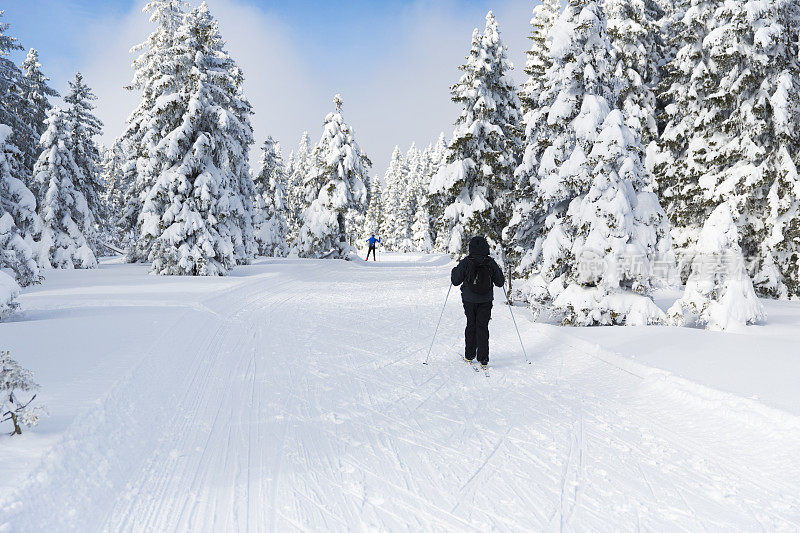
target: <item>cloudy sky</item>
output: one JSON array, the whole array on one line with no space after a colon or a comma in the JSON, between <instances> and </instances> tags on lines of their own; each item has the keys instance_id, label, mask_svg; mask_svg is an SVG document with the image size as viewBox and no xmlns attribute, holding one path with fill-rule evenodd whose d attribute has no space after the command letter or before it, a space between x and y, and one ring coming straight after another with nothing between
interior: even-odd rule
<instances>
[{"instance_id":1,"label":"cloudy sky","mask_svg":"<svg viewBox=\"0 0 800 533\"><path fill-rule=\"evenodd\" d=\"M405 149L413 141L422 146L434 140L442 130L449 136L458 110L449 100L449 87L457 81L473 28L483 28L486 12L493 8L515 67L514 77L521 80L531 12L537 0L339 0L206 0L216 18L232 55L246 73L245 91L255 110L253 121L258 142L271 135L280 141L286 154L295 147L304 129L309 131L313 143L319 139L324 115L332 109L332 96L340 92L343 98L345 120L355 129L357 141L374 162L373 172L382 174L395 144ZM99 97L98 114L106 126L103 142L109 143L123 131L124 121L137 102L137 95L122 89L132 78L130 47L145 40L152 28L142 11L144 0L2 0L5 22L11 24L10 32L27 48L37 48L46 73L61 93L74 73L80 70ZM17 53L16 63L24 57Z\"/></svg>"}]
</instances>

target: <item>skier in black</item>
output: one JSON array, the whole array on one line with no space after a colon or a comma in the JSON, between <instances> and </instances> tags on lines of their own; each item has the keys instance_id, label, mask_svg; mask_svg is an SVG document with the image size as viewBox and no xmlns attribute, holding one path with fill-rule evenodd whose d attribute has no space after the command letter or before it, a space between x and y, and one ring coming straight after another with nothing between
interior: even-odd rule
<instances>
[{"instance_id":1,"label":"skier in black","mask_svg":"<svg viewBox=\"0 0 800 533\"><path fill-rule=\"evenodd\" d=\"M489 334L488 325L491 318L493 295L493 286L502 287L505 281L504 276L499 266L489 255L489 244L483 236L474 236L469 242L469 255L463 259L451 270L451 283L456 286L461 285L462 300L467 321L465 332L465 360L472 361L477 357L478 362L484 366L488 364L489 358Z\"/></svg>"}]
</instances>

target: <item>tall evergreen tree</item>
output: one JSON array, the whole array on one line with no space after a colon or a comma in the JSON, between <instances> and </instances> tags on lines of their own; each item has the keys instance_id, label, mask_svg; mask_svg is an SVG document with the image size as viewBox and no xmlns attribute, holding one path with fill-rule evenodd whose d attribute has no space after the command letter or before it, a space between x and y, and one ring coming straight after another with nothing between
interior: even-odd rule
<instances>
[{"instance_id":1,"label":"tall evergreen tree","mask_svg":"<svg viewBox=\"0 0 800 533\"><path fill-rule=\"evenodd\" d=\"M8 34L9 24L1 22L4 11L0 11L0 124L4 124L10 128L13 136L5 142L15 145L19 153L10 162L12 176L27 183L30 169L25 167L25 155L34 152L36 143L35 133L23 118L28 115L26 102L23 96L26 84L22 73L17 67L7 56L11 53L22 48L17 39Z\"/></svg>"},{"instance_id":2,"label":"tall evergreen tree","mask_svg":"<svg viewBox=\"0 0 800 533\"><path fill-rule=\"evenodd\" d=\"M617 100L614 82L614 54L606 30L605 16L597 0L570 0L552 29L554 38L551 44L553 64L547 73L547 83L539 101L547 109L537 172L534 195L538 200L534 207L541 212L534 217L544 223L528 259L533 265L529 270L538 272L529 287L529 298L540 303L550 302L572 324L650 323L664 318L647 295L658 282L655 263L671 257L671 244L666 216L659 204L643 164L641 139L626 125L622 112L613 107Z\"/></svg>"},{"instance_id":3,"label":"tall evergreen tree","mask_svg":"<svg viewBox=\"0 0 800 533\"><path fill-rule=\"evenodd\" d=\"M370 176L369 181L369 201L366 219L366 233L371 235L374 234L380 236L384 235L384 212L383 201L384 201L381 183L378 177Z\"/></svg>"},{"instance_id":4,"label":"tall evergreen tree","mask_svg":"<svg viewBox=\"0 0 800 533\"><path fill-rule=\"evenodd\" d=\"M241 94L242 74L226 51L215 20L204 3L187 15L177 38L181 49L179 70L190 74L173 99L173 105L183 110L181 124L166 134L157 147L156 156L162 169L145 199L140 217L138 247L150 250L149 258L153 263L153 272L165 275L224 275L237 263L249 260L255 250L252 222L253 185L247 165L248 148L252 143L252 129L249 122L250 106Z\"/></svg>"},{"instance_id":5,"label":"tall evergreen tree","mask_svg":"<svg viewBox=\"0 0 800 533\"><path fill-rule=\"evenodd\" d=\"M71 269L76 268L95 268L97 264L96 256L92 251L87 238L94 230L94 219L86 199L77 184L84 180L83 171L75 161L72 134L74 130L70 113L58 108L54 108L48 113L47 128L40 142L41 154L34 167L34 178L42 194L39 213L43 223L38 262L45 268Z\"/></svg>"},{"instance_id":6,"label":"tall evergreen tree","mask_svg":"<svg viewBox=\"0 0 800 533\"><path fill-rule=\"evenodd\" d=\"M368 172L371 162L361 151L354 137L353 130L343 121L341 97L337 94L334 99L336 110L326 116L322 137L314 150L315 165L310 178L306 180L308 194L307 199L311 200L309 207L303 212L303 225L300 230L297 246L300 257L315 257L346 258L350 250L349 242L359 238L364 225L364 219L367 208L367 188Z\"/></svg>"},{"instance_id":7,"label":"tall evergreen tree","mask_svg":"<svg viewBox=\"0 0 800 533\"><path fill-rule=\"evenodd\" d=\"M552 39L550 32L559 14L561 3L557 0L546 0L534 8L534 15L532 19L531 48L527 53L528 58L525 71L528 76L521 90L520 95L525 113L523 117L524 133L524 150L520 164L515 170L515 197L514 213L506 230L506 237L512 243L507 252L508 258L516 267L517 272L524 277L530 276L532 265L537 254L536 243L540 236L543 223L541 204L536 192L538 181L538 162L542 152L547 145L546 127L546 119L549 108L548 102L542 101L542 95L545 89L548 71L553 66L549 43Z\"/></svg>"},{"instance_id":8,"label":"tall evergreen tree","mask_svg":"<svg viewBox=\"0 0 800 533\"><path fill-rule=\"evenodd\" d=\"M260 255L279 257L285 257L289 252L287 240L288 230L286 219L287 211L286 174L279 145L272 137L268 137L262 146L262 154L259 172L254 179L256 197L254 202L255 206L254 229Z\"/></svg>"},{"instance_id":9,"label":"tall evergreen tree","mask_svg":"<svg viewBox=\"0 0 800 533\"><path fill-rule=\"evenodd\" d=\"M13 176L12 171L14 167L13 160L19 156L19 150L11 143L12 131L7 125L0 124L0 269L8 268L13 272L17 282L24 286L40 281L40 274L30 243L26 241L18 225L21 222L29 225L38 219L35 212L36 206L35 198L22 181Z\"/></svg>"},{"instance_id":10,"label":"tall evergreen tree","mask_svg":"<svg viewBox=\"0 0 800 533\"><path fill-rule=\"evenodd\" d=\"M703 177L713 173L708 158L714 125L722 121L723 110L712 105L708 96L716 91L720 77L718 67L704 43L709 33L713 14L720 0L685 0L676 5L670 25L673 32L669 45L676 50L674 58L666 67L662 97L665 103L665 128L658 140L659 153L654 162L654 169L659 189L659 195L670 218L675 244L682 249L689 249L714 206L704 194L699 182Z\"/></svg>"},{"instance_id":11,"label":"tall evergreen tree","mask_svg":"<svg viewBox=\"0 0 800 533\"><path fill-rule=\"evenodd\" d=\"M455 255L465 252L470 235L483 234L492 246L503 246L502 231L508 222L510 209L509 192L513 186L513 172L517 165L521 147L520 130L520 102L508 72L514 67L507 58L506 49L500 38L496 21L491 11L487 15L483 35L476 29L473 34L471 51L466 63L460 68L465 72L451 91L453 101L463 106L449 147L447 164L437 175L432 184L433 190L445 192L456 199L446 208L445 216L449 223L449 251Z\"/></svg>"},{"instance_id":12,"label":"tall evergreen tree","mask_svg":"<svg viewBox=\"0 0 800 533\"><path fill-rule=\"evenodd\" d=\"M30 133L30 137L25 144L27 149L23 148L23 164L26 174L26 179L30 180L33 167L38 157L38 142L46 128L45 122L47 117L47 113L52 107L48 97L58 97L59 93L48 85L49 79L42 72L37 50L31 49L20 67L23 77L22 98L26 112L21 117L28 127ZM28 181L29 188L33 185Z\"/></svg>"},{"instance_id":13,"label":"tall evergreen tree","mask_svg":"<svg viewBox=\"0 0 800 533\"><path fill-rule=\"evenodd\" d=\"M156 26L146 41L133 48L131 52L141 52L133 64L134 77L127 89L141 91L140 103L127 120L126 129L120 141L127 157L123 166L121 187L125 189L125 206L117 224L124 241L129 242L128 260L135 262L148 260L152 241L139 239L139 219L145 199L160 173L167 169L159 154L164 137L182 124L184 109L179 93L188 82L189 73L179 38L187 4L184 0L150 0L142 10L150 15L150 22Z\"/></svg>"},{"instance_id":14,"label":"tall evergreen tree","mask_svg":"<svg viewBox=\"0 0 800 533\"><path fill-rule=\"evenodd\" d=\"M530 37L531 47L526 53L527 58L525 69L527 77L519 92L519 96L523 111L526 115L539 107L539 97L544 87L546 73L552 63L549 50L548 35L560 11L560 0L543 0L541 4L534 7L533 16L530 22L532 27Z\"/></svg>"},{"instance_id":15,"label":"tall evergreen tree","mask_svg":"<svg viewBox=\"0 0 800 533\"><path fill-rule=\"evenodd\" d=\"M69 90L64 99L72 128L71 139L74 160L81 172L74 184L85 198L97 227L87 237L95 255L103 253L100 242L108 230L106 224L108 213L103 198L105 187L99 168L101 161L100 151L95 141L95 137L101 135L103 124L92 112L95 108L92 102L98 98L83 80L83 75L79 71L69 83Z\"/></svg>"},{"instance_id":16,"label":"tall evergreen tree","mask_svg":"<svg viewBox=\"0 0 800 533\"><path fill-rule=\"evenodd\" d=\"M615 73L618 85L618 95L616 107L624 113L626 123L641 139L642 144L646 146L658 137L658 129L655 116L657 103L655 93L661 77L663 44L658 26L664 15L663 11L655 0L605 0L604 8L608 21L608 33L615 51L616 62Z\"/></svg>"},{"instance_id":17,"label":"tall evergreen tree","mask_svg":"<svg viewBox=\"0 0 800 533\"><path fill-rule=\"evenodd\" d=\"M800 134L797 130L800 71L798 67L798 8L796 3L780 1L743 3L726 0L714 11L714 28L704 42L720 72L719 88L708 97L710 104L724 110L721 122L713 125L713 139L707 157L714 172L700 179L704 194L713 203L727 202L736 214L741 247L757 280L758 292L771 296L800 296L796 282L800 242L792 240L792 222L786 216L800 196L796 177ZM789 230L789 240L782 239L784 227Z\"/></svg>"},{"instance_id":18,"label":"tall evergreen tree","mask_svg":"<svg viewBox=\"0 0 800 533\"><path fill-rule=\"evenodd\" d=\"M407 237L408 223L403 206L405 189L404 181L408 173L408 167L404 156L397 145L395 146L388 166L384 176L385 187L383 191L384 225L384 234L382 238L385 246L392 250L399 250L403 242Z\"/></svg>"},{"instance_id":19,"label":"tall evergreen tree","mask_svg":"<svg viewBox=\"0 0 800 533\"><path fill-rule=\"evenodd\" d=\"M289 237L288 241L292 243L296 241L302 222L302 212L311 204L307 201L306 180L310 177L313 166L308 132L303 132L297 151L294 155L293 162L288 180L287 188Z\"/></svg>"}]
</instances>

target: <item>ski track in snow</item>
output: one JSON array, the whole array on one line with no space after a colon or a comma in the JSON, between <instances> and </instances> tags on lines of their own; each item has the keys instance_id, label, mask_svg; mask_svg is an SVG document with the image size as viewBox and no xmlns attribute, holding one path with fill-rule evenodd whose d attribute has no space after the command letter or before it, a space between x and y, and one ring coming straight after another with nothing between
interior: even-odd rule
<instances>
[{"instance_id":1,"label":"ski track in snow","mask_svg":"<svg viewBox=\"0 0 800 533\"><path fill-rule=\"evenodd\" d=\"M441 261L368 265L337 262L269 262L250 268L240 284L179 309L176 324L157 338L136 368L94 409L77 418L24 486L0 507L0 531L81 531L505 530L800 530L800 426L788 416L762 423L725 414L683 394L669 394L667 385L639 377L549 333L552 328L517 317L533 366L525 365L508 309L496 301L491 324L492 372L488 379L460 361L463 321L458 292L452 291L428 367L422 365L444 297L449 270Z\"/></svg>"}]
</instances>

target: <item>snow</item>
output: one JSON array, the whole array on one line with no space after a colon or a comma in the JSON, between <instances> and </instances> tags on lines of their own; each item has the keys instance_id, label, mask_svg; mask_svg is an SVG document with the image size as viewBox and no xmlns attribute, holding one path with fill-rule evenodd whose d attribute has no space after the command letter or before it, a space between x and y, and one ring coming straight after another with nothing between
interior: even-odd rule
<instances>
[{"instance_id":1,"label":"snow","mask_svg":"<svg viewBox=\"0 0 800 533\"><path fill-rule=\"evenodd\" d=\"M795 348L800 316L799 302L767 302L769 321L739 334L670 327L563 328L533 321L524 307L514 310L531 364L525 365L510 315L497 292L491 325L492 377L475 374L459 360L464 315L454 290L450 296L428 366L421 366L446 295L451 261L443 255L392 254L377 263L264 258L220 278L146 276L149 266L104 260L97 270L52 270L43 284L25 289L19 300L24 310L0 324L0 339L22 365L34 371L50 415L21 436L0 438L0 531L131 530L578 530L642 529L649 530L793 530L800 527L800 404L800 359ZM659 292L655 303L664 310L678 294Z\"/></svg>"}]
</instances>

